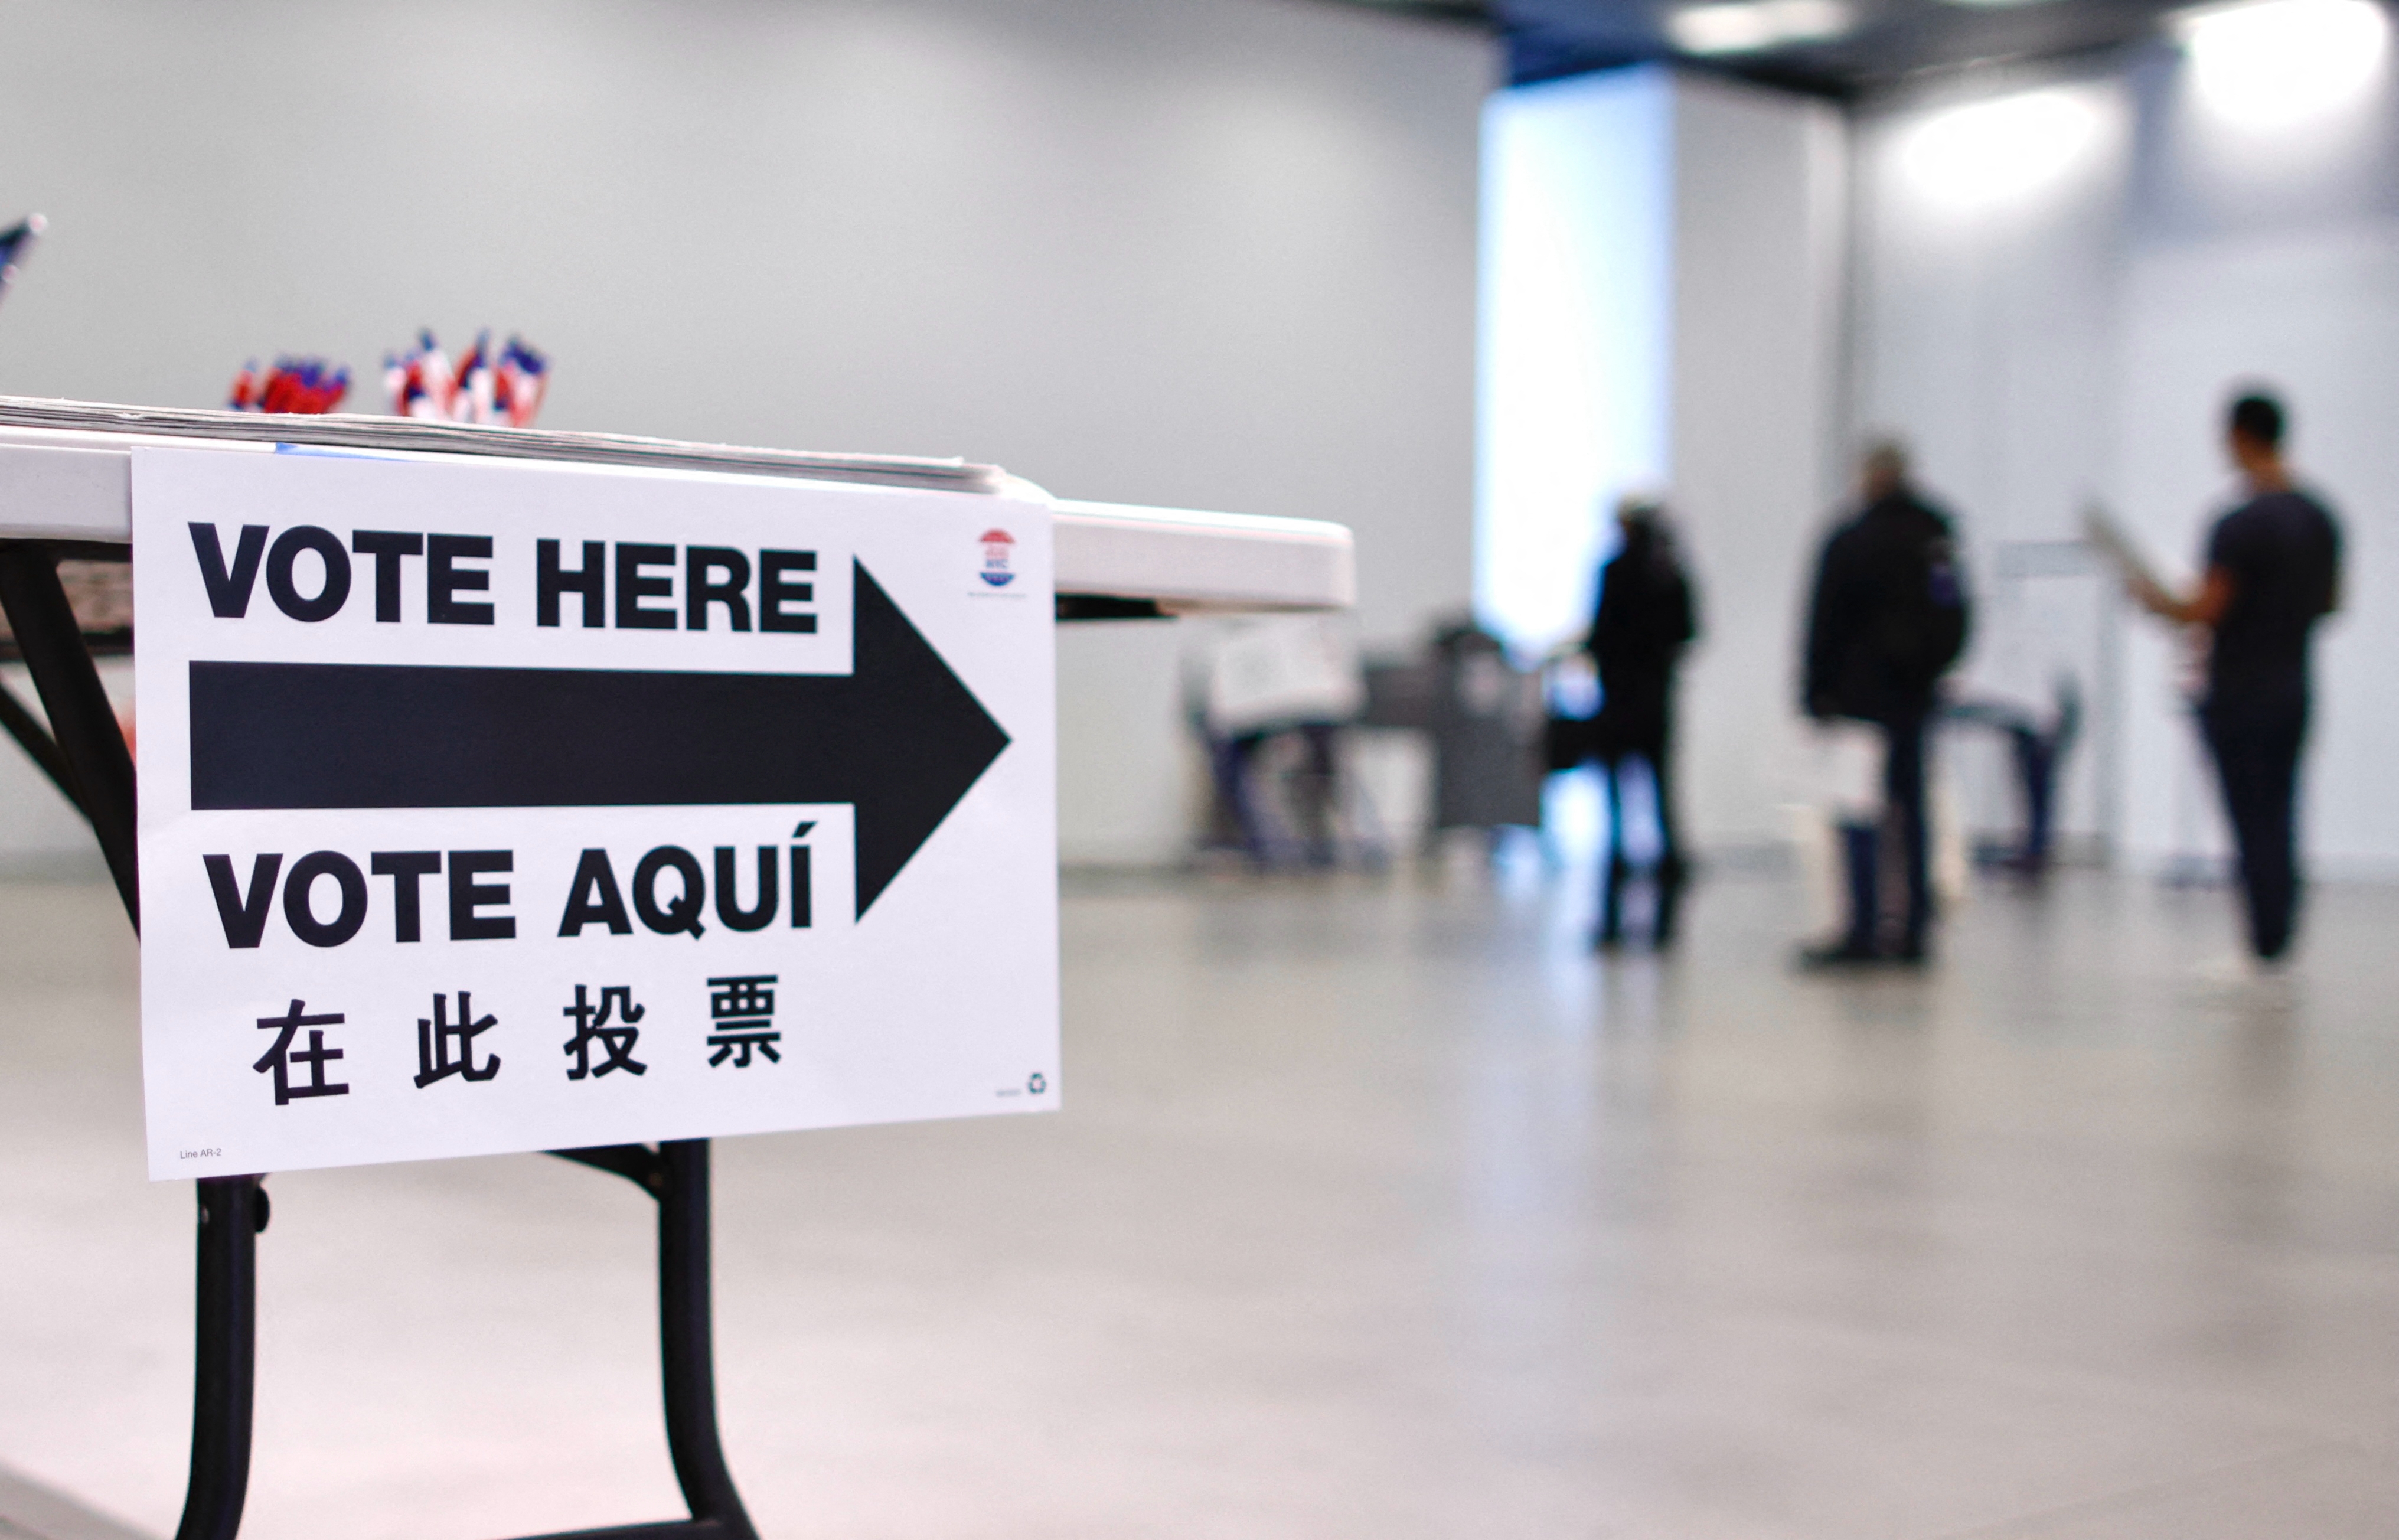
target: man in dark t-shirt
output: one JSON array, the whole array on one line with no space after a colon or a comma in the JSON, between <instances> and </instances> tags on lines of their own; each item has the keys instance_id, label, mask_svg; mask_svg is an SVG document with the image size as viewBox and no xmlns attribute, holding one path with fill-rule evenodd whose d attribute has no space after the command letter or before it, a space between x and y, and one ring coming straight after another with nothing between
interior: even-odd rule
<instances>
[{"instance_id":1,"label":"man in dark t-shirt","mask_svg":"<svg viewBox=\"0 0 2399 1540\"><path fill-rule=\"evenodd\" d=\"M2216 523L2209 541L2204 576L2197 595L2183 600L2145 580L2134 585L2135 599L2162 617L2210 628L2207 683L2198 718L2217 768L2239 857L2253 952L2264 962L2281 958L2291 941L2299 882L2296 847L2297 771L2310 714L2310 645L2315 623L2338 606L2341 535L2324 504L2295 487L2282 453L2284 414L2273 398L2252 393L2232 404L2227 444L2251 495Z\"/></svg>"}]
</instances>

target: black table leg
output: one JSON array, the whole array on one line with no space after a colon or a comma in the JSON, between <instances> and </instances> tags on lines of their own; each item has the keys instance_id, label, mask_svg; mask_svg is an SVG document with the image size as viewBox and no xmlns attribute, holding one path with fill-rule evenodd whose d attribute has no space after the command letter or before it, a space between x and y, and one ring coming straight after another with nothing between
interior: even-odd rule
<instances>
[{"instance_id":1,"label":"black table leg","mask_svg":"<svg viewBox=\"0 0 2399 1540\"><path fill-rule=\"evenodd\" d=\"M666 1141L657 1147L623 1145L551 1152L561 1156L624 1176L647 1191L658 1203L658 1294L664 1411L671 1458L692 1518L685 1520L565 1533L537 1540L757 1540L733 1481L720 1442L713 1384L709 1141Z\"/></svg>"},{"instance_id":2,"label":"black table leg","mask_svg":"<svg viewBox=\"0 0 2399 1540\"><path fill-rule=\"evenodd\" d=\"M50 722L47 736L11 696L5 724L89 819L129 917L139 931L135 783L132 759L57 573L57 553L40 542L0 542L0 601ZM255 1354L256 1236L265 1224L268 1201L256 1175L197 1181L194 1415L186 1502L176 1540L233 1540L244 1507L251 1442Z\"/></svg>"},{"instance_id":3,"label":"black table leg","mask_svg":"<svg viewBox=\"0 0 2399 1540\"><path fill-rule=\"evenodd\" d=\"M659 1199L659 1301L665 1420L673 1466L696 1522L717 1524L728 1538L756 1540L735 1487L720 1442L713 1380L710 1145L706 1140L664 1141L658 1147L666 1179Z\"/></svg>"},{"instance_id":4,"label":"black table leg","mask_svg":"<svg viewBox=\"0 0 2399 1540\"><path fill-rule=\"evenodd\" d=\"M671 1457L692 1517L688 1520L573 1533L546 1540L757 1540L722 1452L714 1398L708 1141L697 1140L553 1152L633 1180L658 1203L659 1314L664 1411ZM0 601L50 721L48 736L11 696L0 703L0 721L89 819L137 934L140 928L134 768L130 754L58 576L55 551L40 542L0 542ZM234 1540L244 1509L252 1433L256 1317L256 1236L266 1225L268 1205L259 1176L198 1180L194 1418L188 1494L175 1540Z\"/></svg>"},{"instance_id":5,"label":"black table leg","mask_svg":"<svg viewBox=\"0 0 2399 1540\"><path fill-rule=\"evenodd\" d=\"M255 1176L199 1179L194 1412L188 1496L175 1540L232 1540L238 1529L245 1500L251 1452L255 1355L256 1237L266 1223L266 1196Z\"/></svg>"},{"instance_id":6,"label":"black table leg","mask_svg":"<svg viewBox=\"0 0 2399 1540\"><path fill-rule=\"evenodd\" d=\"M30 669L50 723L50 734L69 768L77 802L91 824L130 918L139 931L134 766L130 753L57 574L57 558L51 547L36 542L0 542L0 608L5 608L20 652Z\"/></svg>"},{"instance_id":7,"label":"black table leg","mask_svg":"<svg viewBox=\"0 0 2399 1540\"><path fill-rule=\"evenodd\" d=\"M0 728L5 728L79 813L84 810L84 801L71 767L41 722L12 691L0 686Z\"/></svg>"}]
</instances>

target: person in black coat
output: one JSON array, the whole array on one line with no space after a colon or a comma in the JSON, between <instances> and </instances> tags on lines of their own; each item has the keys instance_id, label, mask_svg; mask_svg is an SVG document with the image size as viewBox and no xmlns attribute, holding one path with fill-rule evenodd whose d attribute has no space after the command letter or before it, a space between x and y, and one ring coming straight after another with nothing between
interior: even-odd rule
<instances>
[{"instance_id":1,"label":"person in black coat","mask_svg":"<svg viewBox=\"0 0 2399 1540\"><path fill-rule=\"evenodd\" d=\"M1805 653L1803 708L1811 720L1860 720L1880 728L1885 747L1883 825L1843 830L1850 889L1850 922L1838 941L1805 953L1809 963L1921 962L1933 911L1929 871L1931 831L1926 805L1926 735L1941 680L1964 648L1970 610L1950 520L1915 492L1904 449L1889 440L1871 447L1863 463L1864 509L1836 529L1825 543L1814 585ZM1895 835L1904 861L1905 903L1898 937L1888 945L1880 928L1881 833Z\"/></svg>"},{"instance_id":2,"label":"person in black coat","mask_svg":"<svg viewBox=\"0 0 2399 1540\"><path fill-rule=\"evenodd\" d=\"M1682 891L1687 873L1674 810L1671 750L1674 672L1682 655L1698 632L1692 589L1660 507L1652 499L1627 496L1617 509L1621 539L1617 554L1602 568L1593 621L1585 645L1594 662L1604 696L1593 735L1610 810L1596 945L1609 948L1622 939L1622 894L1632 871L1624 851L1622 780L1628 761L1642 760L1651 775L1660 842L1652 939L1661 948L1673 941Z\"/></svg>"}]
</instances>

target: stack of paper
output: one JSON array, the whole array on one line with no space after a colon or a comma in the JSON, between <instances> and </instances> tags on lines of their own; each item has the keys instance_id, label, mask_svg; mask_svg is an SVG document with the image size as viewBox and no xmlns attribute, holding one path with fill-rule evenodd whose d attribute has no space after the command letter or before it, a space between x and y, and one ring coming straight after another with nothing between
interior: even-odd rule
<instances>
[{"instance_id":1,"label":"stack of paper","mask_svg":"<svg viewBox=\"0 0 2399 1540\"><path fill-rule=\"evenodd\" d=\"M1005 479L1000 469L962 460L827 453L686 442L633 436L458 424L361 414L302 415L117 406L59 400L0 397L0 426L189 439L228 439L389 452L427 453L731 471L985 493L998 492Z\"/></svg>"},{"instance_id":2,"label":"stack of paper","mask_svg":"<svg viewBox=\"0 0 2399 1540\"><path fill-rule=\"evenodd\" d=\"M2148 561L2129 534L2104 507L2094 502L2085 509L2085 535L2117 568L2127 585L2136 589L2164 591Z\"/></svg>"}]
</instances>

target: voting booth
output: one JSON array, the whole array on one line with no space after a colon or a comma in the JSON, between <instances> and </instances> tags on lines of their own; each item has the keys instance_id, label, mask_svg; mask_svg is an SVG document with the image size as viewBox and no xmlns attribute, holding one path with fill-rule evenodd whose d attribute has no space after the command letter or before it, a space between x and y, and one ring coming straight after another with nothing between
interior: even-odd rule
<instances>
[{"instance_id":1,"label":"voting booth","mask_svg":"<svg viewBox=\"0 0 2399 1540\"><path fill-rule=\"evenodd\" d=\"M542 1150L632 1181L657 1200L665 1427L690 1519L590 1533L624 1537L753 1536L716 1438L710 1300L708 1141L718 1135L1053 1110L1060 1104L1054 625L1213 610L1337 609L1354 597L1349 534L1336 524L1068 502L993 468L952 461L814 454L387 419L189 412L0 399L0 597L43 713L0 692L0 721L88 817L142 941L142 1029L149 1175L198 1184L196 1402L190 1484L179 1540L224 1540L238 1531L249 1464L258 1238L270 1217L262 1176L281 1169ZM59 574L61 559L134 561L132 635L140 774Z\"/></svg>"}]
</instances>

